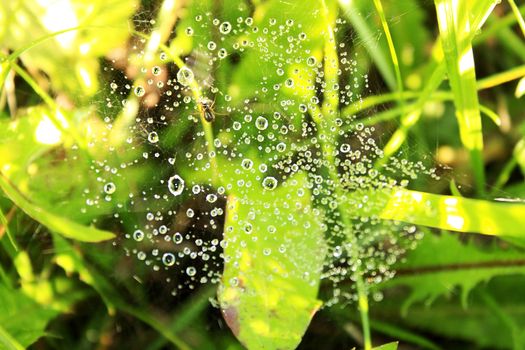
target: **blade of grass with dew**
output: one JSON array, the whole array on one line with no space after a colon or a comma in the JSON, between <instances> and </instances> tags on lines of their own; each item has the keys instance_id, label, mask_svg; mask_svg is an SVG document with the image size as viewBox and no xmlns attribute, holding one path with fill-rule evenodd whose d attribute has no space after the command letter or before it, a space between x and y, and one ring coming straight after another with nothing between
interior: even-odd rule
<instances>
[{"instance_id":1,"label":"blade of grass with dew","mask_svg":"<svg viewBox=\"0 0 525 350\"><path fill-rule=\"evenodd\" d=\"M479 91L495 87L507 83L525 76L525 65L522 65L503 72L495 74L477 81L477 90ZM347 116L352 116L363 111L385 103L394 102L400 97L398 92L368 96L358 103L348 106L343 110L342 115ZM454 99L451 91L434 91L429 97L430 100L441 100L445 101ZM402 97L405 101L415 99L420 99L423 93L418 91L404 91ZM370 123L369 119L374 120L377 116L375 115L365 119L361 119L352 123L357 123L362 122L366 124ZM523 86L521 89L525 92L525 77L522 84ZM408 112L417 108L407 108ZM484 111L480 108L482 113ZM400 114L401 110L397 113Z\"/></svg>"},{"instance_id":2,"label":"blade of grass with dew","mask_svg":"<svg viewBox=\"0 0 525 350\"><path fill-rule=\"evenodd\" d=\"M86 242L98 242L108 240L116 237L113 233L92 227L82 225L72 221L55 215L39 207L28 199L14 187L4 175L0 173L0 187L9 199L21 209L29 216L51 230L61 234L65 237Z\"/></svg>"}]
</instances>

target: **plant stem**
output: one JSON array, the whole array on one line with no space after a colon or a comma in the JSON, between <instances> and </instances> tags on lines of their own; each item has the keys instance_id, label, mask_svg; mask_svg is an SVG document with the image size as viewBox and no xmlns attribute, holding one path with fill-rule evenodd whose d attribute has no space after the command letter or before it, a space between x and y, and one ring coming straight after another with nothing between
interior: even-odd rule
<instances>
[{"instance_id":1,"label":"plant stem","mask_svg":"<svg viewBox=\"0 0 525 350\"><path fill-rule=\"evenodd\" d=\"M377 12L380 18L382 25L387 41L395 73L397 86L397 90L399 98L398 103L400 104L401 110L404 110L404 103L403 94L404 92L403 81L400 68L398 56L396 51L390 30L385 15L382 5L381 0L374 0L374 4ZM404 112L401 113L404 114Z\"/></svg>"},{"instance_id":2,"label":"plant stem","mask_svg":"<svg viewBox=\"0 0 525 350\"><path fill-rule=\"evenodd\" d=\"M339 135L337 126L335 120L338 115L339 102L338 79L339 66L334 31L329 18L329 11L327 6L325 0L321 0L323 19L325 23L324 60L325 87L324 92L324 98L322 108L322 114L316 113L314 120L318 127L320 135L320 141L323 152L323 156L327 162L326 166L333 186L334 194L334 198L337 202L337 209L341 218L342 223L346 238L349 242L349 253L356 267L355 275L358 298L358 306L361 318L363 333L365 350L371 350L372 346L368 310L368 295L366 285L363 279L359 256L359 249L357 238L352 229L352 223L347 214L351 212L346 200L346 196L340 182L335 156L336 152L335 148L337 135Z\"/></svg>"},{"instance_id":3,"label":"plant stem","mask_svg":"<svg viewBox=\"0 0 525 350\"><path fill-rule=\"evenodd\" d=\"M200 116L201 123L205 136L206 145L210 163L212 170L212 181L213 185L217 185L219 183L218 168L216 157L216 152L214 144L214 138L212 125L204 119L204 114L200 102L202 98L202 92L200 87L196 81L192 80L190 84L190 89L196 104L197 104ZM157 46L166 53L179 69L186 66L183 60L177 55L170 48L164 44L161 43ZM143 33L133 30L133 34L147 39L149 36Z\"/></svg>"},{"instance_id":4,"label":"plant stem","mask_svg":"<svg viewBox=\"0 0 525 350\"><path fill-rule=\"evenodd\" d=\"M522 16L519 9L514 0L508 0L509 4L510 5L515 16L518 22L520 28L524 36L525 36L525 21Z\"/></svg>"}]
</instances>

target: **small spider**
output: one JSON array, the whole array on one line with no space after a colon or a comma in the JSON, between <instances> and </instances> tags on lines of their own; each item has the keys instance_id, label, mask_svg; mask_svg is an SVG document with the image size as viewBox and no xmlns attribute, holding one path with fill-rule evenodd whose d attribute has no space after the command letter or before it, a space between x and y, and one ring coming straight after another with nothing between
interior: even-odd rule
<instances>
[{"instance_id":1,"label":"small spider","mask_svg":"<svg viewBox=\"0 0 525 350\"><path fill-rule=\"evenodd\" d=\"M210 123L214 121L215 119L215 113L213 109L215 102L205 97L202 97L199 102L199 110L201 114L201 115L206 121Z\"/></svg>"}]
</instances>

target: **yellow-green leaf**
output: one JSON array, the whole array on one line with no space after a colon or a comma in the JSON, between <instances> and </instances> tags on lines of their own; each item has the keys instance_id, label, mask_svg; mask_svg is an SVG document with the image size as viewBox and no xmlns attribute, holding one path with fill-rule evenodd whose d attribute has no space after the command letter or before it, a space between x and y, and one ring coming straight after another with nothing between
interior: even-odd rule
<instances>
[{"instance_id":1,"label":"yellow-green leaf","mask_svg":"<svg viewBox=\"0 0 525 350\"><path fill-rule=\"evenodd\" d=\"M219 291L219 299L225 320L238 339L249 349L294 349L299 343L314 314L322 303L317 298L324 257L325 247L323 234L321 216L312 206L305 174L297 174L274 190L264 190L259 182L241 196L230 195L228 199L225 227L225 265L222 285Z\"/></svg>"}]
</instances>

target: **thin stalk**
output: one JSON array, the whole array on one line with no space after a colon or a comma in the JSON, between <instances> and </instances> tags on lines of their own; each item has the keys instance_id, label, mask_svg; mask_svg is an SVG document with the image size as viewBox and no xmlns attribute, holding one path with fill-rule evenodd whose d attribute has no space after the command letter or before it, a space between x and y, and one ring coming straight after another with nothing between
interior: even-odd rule
<instances>
[{"instance_id":1,"label":"thin stalk","mask_svg":"<svg viewBox=\"0 0 525 350\"><path fill-rule=\"evenodd\" d=\"M398 56L395 47L385 14L382 5L381 0L374 0L374 4L377 12L380 18L382 25L387 41L392 61L394 68L396 78L397 90L399 98L398 102L399 102L401 109L404 110L404 103L403 94L404 90L403 81L400 68ZM401 113L404 114L404 112Z\"/></svg>"},{"instance_id":2,"label":"thin stalk","mask_svg":"<svg viewBox=\"0 0 525 350\"><path fill-rule=\"evenodd\" d=\"M499 175L498 176L494 184L492 189L491 194L494 194L504 186L509 180L511 175L514 170L518 165L518 163L515 157L513 156L505 165L503 169Z\"/></svg>"},{"instance_id":3,"label":"thin stalk","mask_svg":"<svg viewBox=\"0 0 525 350\"><path fill-rule=\"evenodd\" d=\"M353 104L347 107L343 110L342 115L347 116L352 116L365 110L384 103L394 102L401 98L406 101L412 99L420 97L422 93L421 91L404 91L401 96L397 92L368 96L358 103ZM480 79L477 83L477 90L479 91L502 85L509 82L522 78L525 74L525 64L512 69ZM447 100L454 98L451 91L435 91L430 95L430 99Z\"/></svg>"},{"instance_id":4,"label":"thin stalk","mask_svg":"<svg viewBox=\"0 0 525 350\"><path fill-rule=\"evenodd\" d=\"M196 104L197 104L200 116L201 123L205 136L206 145L210 163L212 170L212 182L215 186L219 183L218 168L216 157L216 151L214 143L214 137L212 125L204 119L204 112L200 102L202 99L202 92L201 88L195 80L192 80L189 86ZM180 69L186 66L183 60L168 47L164 44L160 43L158 47L165 52L179 69ZM133 30L132 33L148 40L149 36L143 33Z\"/></svg>"},{"instance_id":5,"label":"thin stalk","mask_svg":"<svg viewBox=\"0 0 525 350\"><path fill-rule=\"evenodd\" d=\"M365 350L371 350L372 346L369 317L368 294L366 285L363 279L359 258L359 251L356 237L352 229L352 223L347 214L351 212L344 198L346 197L345 192L341 186L335 156L335 150L336 138L339 134L335 119L338 115L339 99L339 93L337 87L339 78L338 77L339 66L334 31L329 16L329 11L325 0L321 0L321 4L325 28L324 53L325 57L324 61L325 84L324 99L322 109L322 120L319 120L319 113L314 120L317 123L320 134L320 141L324 156L327 162L327 168L335 193L335 198L338 203L338 209L347 238L350 243L349 253L354 260L357 268L355 272L357 295L358 293L358 306L361 318L363 333Z\"/></svg>"},{"instance_id":6,"label":"thin stalk","mask_svg":"<svg viewBox=\"0 0 525 350\"><path fill-rule=\"evenodd\" d=\"M72 137L79 145L82 149L85 148L86 142L79 134L76 129L75 126L70 124L62 110L55 102L51 96L39 86L37 82L23 69L15 62L11 62L10 65L15 72L31 87L48 106L53 111L48 116L56 128L66 135L70 133Z\"/></svg>"},{"instance_id":7,"label":"thin stalk","mask_svg":"<svg viewBox=\"0 0 525 350\"><path fill-rule=\"evenodd\" d=\"M5 233L6 234L9 240L15 251L16 252L20 251L12 235L9 227L9 223L11 220L15 212L17 206L13 206L7 214L8 215L4 215L3 211L0 209L0 222L3 226L0 226L0 241Z\"/></svg>"},{"instance_id":8,"label":"thin stalk","mask_svg":"<svg viewBox=\"0 0 525 350\"><path fill-rule=\"evenodd\" d=\"M525 21L523 17L520 12L520 10L516 4L514 0L508 0L509 4L510 5L518 23L521 30L524 36L525 36Z\"/></svg>"}]
</instances>

